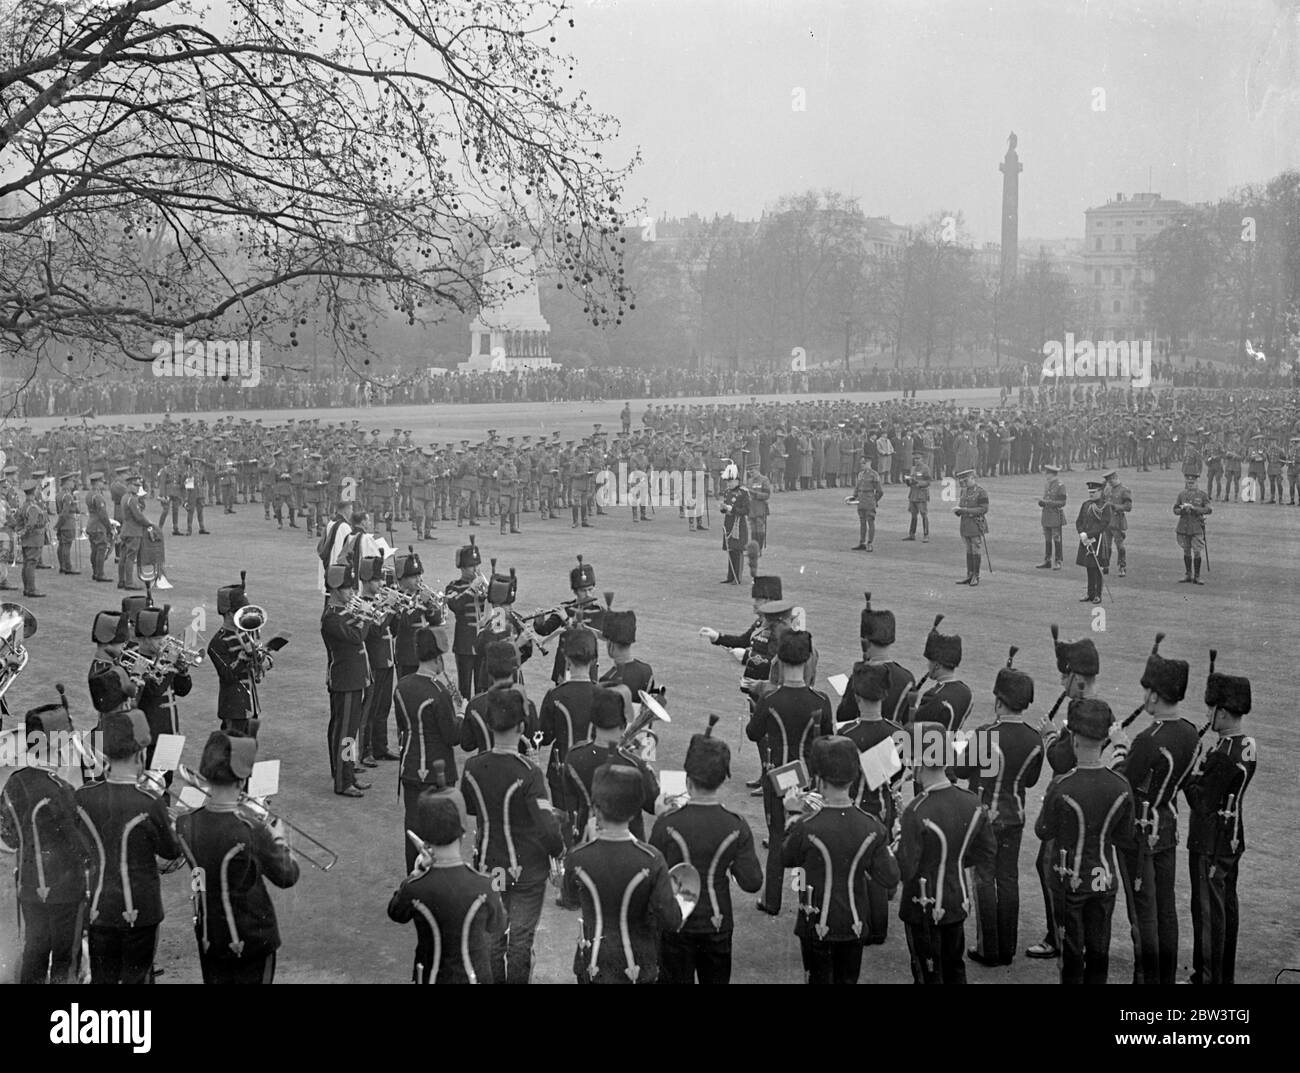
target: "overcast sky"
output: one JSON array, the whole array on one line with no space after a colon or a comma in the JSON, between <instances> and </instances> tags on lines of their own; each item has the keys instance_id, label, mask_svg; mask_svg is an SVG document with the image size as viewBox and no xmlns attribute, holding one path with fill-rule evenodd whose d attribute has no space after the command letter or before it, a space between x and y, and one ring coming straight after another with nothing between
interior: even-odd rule
<instances>
[{"instance_id":1,"label":"overcast sky","mask_svg":"<svg viewBox=\"0 0 1300 1073\"><path fill-rule=\"evenodd\" d=\"M1152 189L1185 201L1215 200L1235 185L1264 180L1300 163L1300 0L993 0L574 0L575 28L559 38L579 60L578 77L595 105L622 118L621 146L639 146L645 160L629 191L656 215L726 212L752 217L783 193L827 186L856 195L867 213L912 223L941 208L962 210L976 241L998 239L1002 159L1009 131L1017 132L1021 157L1020 236L1081 236L1084 209L1116 194ZM806 93L806 112L792 110L794 89ZM1105 92L1105 111L1094 110L1097 88Z\"/></svg>"}]
</instances>

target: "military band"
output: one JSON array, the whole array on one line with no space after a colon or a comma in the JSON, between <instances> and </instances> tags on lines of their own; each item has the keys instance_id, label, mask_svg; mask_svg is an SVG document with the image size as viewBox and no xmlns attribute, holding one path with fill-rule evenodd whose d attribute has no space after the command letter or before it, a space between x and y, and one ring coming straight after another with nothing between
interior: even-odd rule
<instances>
[{"instance_id":1,"label":"military band","mask_svg":"<svg viewBox=\"0 0 1300 1073\"><path fill-rule=\"evenodd\" d=\"M748 738L758 744L767 833L763 867L748 824L724 805L731 749L708 733L692 737L685 761L685 794L665 800L653 758L635 746L642 704L665 697L649 664L636 658L638 614L595 601L595 570L580 557L569 579L574 600L524 618L514 613L515 572L482 577L473 540L455 555L462 577L443 596L423 587L420 556L369 554L363 530L352 525L335 558L328 528L311 515L325 545L327 602L321 617L331 714L327 735L335 793L361 797L358 765L397 759L406 878L388 905L391 920L416 926L413 978L420 982L528 982L549 878L558 882L561 908L581 913L574 972L580 983L729 981L734 933L754 920L734 914L730 884L762 893L758 911L778 915L788 868L794 870L795 929L808 982L855 983L862 975L864 947L883 944L895 896L916 983L965 982L967 961L991 969L1012 965L1019 941L1019 859L1031 790L1046 758L1053 774L1036 821L1048 934L1030 956L1059 957L1062 982L1106 982L1112 914L1121 887L1132 933L1135 982L1173 983L1178 949L1176 794L1187 797L1194 981L1225 984L1235 978L1238 873L1245 846L1243 801L1255 771L1257 746L1242 727L1251 710L1250 681L1217 673L1212 652L1203 728L1181 714L1190 666L1152 651L1141 679L1149 725L1128 742L1108 706L1095 697L1101 664L1093 641L1054 642L1067 716L1059 734L1050 715L1034 724L1035 682L1014 665L1015 647L993 680L990 719L966 731L977 700L957 674L964 660L961 635L940 633L941 614L926 635L921 682L892 658L898 622L867 595L859 623L863 660L854 664L838 708L814 684L816 648L776 576L754 578L755 623L738 635L701 631L713 644L741 650ZM287 888L299 880L295 854L277 820L247 813L247 783L257 751L258 685L271 665L255 631L264 618L242 579L217 591L222 626L206 650L219 682L218 719L199 768L208 803L177 818L164 787L145 780L162 735L180 732L177 701L192 694L191 660L177 655L166 606L153 606L151 589L94 618L90 689L107 770L75 790L51 767L15 771L0 793L0 837L18 859L24 981L69 979L86 933L92 982L151 982L163 909L157 861L184 857L191 867L201 972L206 982L271 982L281 935L266 883ZM1113 527L1128 490L1094 481L1082 513L1098 572L1123 546ZM466 705L448 676L446 607L473 635L480 687ZM561 670L536 711L519 674L525 651L551 637ZM962 501L982 550L987 493L964 474ZM27 730L41 736L72 729L58 705L28 712ZM812 783L790 791L776 775L801 763ZM881 777L872 765L892 744L901 762ZM398 723L398 755L387 752L389 704ZM1047 564L1056 565L1060 544L1046 533ZM25 839L59 849L37 860ZM473 863L460 855L473 818ZM611 664L597 681L600 640ZM1191 515L1209 503L1179 496Z\"/></svg>"}]
</instances>

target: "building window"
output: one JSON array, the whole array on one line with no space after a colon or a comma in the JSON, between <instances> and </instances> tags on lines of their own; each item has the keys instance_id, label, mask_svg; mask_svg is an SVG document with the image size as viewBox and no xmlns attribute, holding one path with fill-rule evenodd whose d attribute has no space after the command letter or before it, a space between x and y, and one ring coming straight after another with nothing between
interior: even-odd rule
<instances>
[{"instance_id":1,"label":"building window","mask_svg":"<svg viewBox=\"0 0 1300 1073\"><path fill-rule=\"evenodd\" d=\"M1116 236L1114 239L1114 251L1123 251L1123 240L1122 236Z\"/></svg>"},{"instance_id":2,"label":"building window","mask_svg":"<svg viewBox=\"0 0 1300 1073\"><path fill-rule=\"evenodd\" d=\"M1112 271L1112 280L1113 284L1122 286L1123 278L1123 272L1121 268L1114 268Z\"/></svg>"},{"instance_id":3,"label":"building window","mask_svg":"<svg viewBox=\"0 0 1300 1073\"><path fill-rule=\"evenodd\" d=\"M1124 226L1124 222L1121 218L1115 221L1114 227L1121 228Z\"/></svg>"},{"instance_id":4,"label":"building window","mask_svg":"<svg viewBox=\"0 0 1300 1073\"><path fill-rule=\"evenodd\" d=\"M1103 239L1099 236L1095 238L1095 244L1094 249L1097 251L1101 251L1103 248Z\"/></svg>"},{"instance_id":5,"label":"building window","mask_svg":"<svg viewBox=\"0 0 1300 1073\"><path fill-rule=\"evenodd\" d=\"M1135 221L1135 227L1143 227L1145 224L1145 220L1140 218Z\"/></svg>"},{"instance_id":6,"label":"building window","mask_svg":"<svg viewBox=\"0 0 1300 1073\"><path fill-rule=\"evenodd\" d=\"M1103 281L1102 278L1102 272L1099 268L1094 270L1094 285L1101 285Z\"/></svg>"},{"instance_id":7,"label":"building window","mask_svg":"<svg viewBox=\"0 0 1300 1073\"><path fill-rule=\"evenodd\" d=\"M1117 299L1112 302L1112 313L1121 313L1121 301Z\"/></svg>"},{"instance_id":8,"label":"building window","mask_svg":"<svg viewBox=\"0 0 1300 1073\"><path fill-rule=\"evenodd\" d=\"M491 336L490 332L479 332L479 355L490 355L491 351Z\"/></svg>"},{"instance_id":9,"label":"building window","mask_svg":"<svg viewBox=\"0 0 1300 1073\"><path fill-rule=\"evenodd\" d=\"M1164 226L1164 218L1158 218L1155 222L1156 226Z\"/></svg>"},{"instance_id":10,"label":"building window","mask_svg":"<svg viewBox=\"0 0 1300 1073\"><path fill-rule=\"evenodd\" d=\"M1144 243L1144 238L1141 236L1135 236L1135 250L1140 251L1142 250Z\"/></svg>"},{"instance_id":11,"label":"building window","mask_svg":"<svg viewBox=\"0 0 1300 1073\"><path fill-rule=\"evenodd\" d=\"M1093 314L1100 314L1101 310L1101 304L1099 299L1093 299Z\"/></svg>"}]
</instances>

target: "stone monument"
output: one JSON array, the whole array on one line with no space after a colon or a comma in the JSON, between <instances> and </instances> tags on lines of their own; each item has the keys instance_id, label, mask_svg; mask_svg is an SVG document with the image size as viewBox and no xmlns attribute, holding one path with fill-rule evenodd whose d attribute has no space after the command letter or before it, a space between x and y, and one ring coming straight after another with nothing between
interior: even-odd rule
<instances>
[{"instance_id":1,"label":"stone monument","mask_svg":"<svg viewBox=\"0 0 1300 1073\"><path fill-rule=\"evenodd\" d=\"M1018 263L1018 186L1019 174L1023 169L1017 154L1017 135L1011 131L1008 141L1008 147L1003 161L999 166L1004 177L1003 184L1000 277L1000 290L1008 290L1017 275Z\"/></svg>"},{"instance_id":2,"label":"stone monument","mask_svg":"<svg viewBox=\"0 0 1300 1073\"><path fill-rule=\"evenodd\" d=\"M492 295L492 304L480 309L470 326L471 348L468 360L458 364L461 371L476 372L555 367L549 356L549 323L541 313L535 251L525 241L513 249L509 234L498 232L493 242L483 250L483 284L486 292Z\"/></svg>"}]
</instances>

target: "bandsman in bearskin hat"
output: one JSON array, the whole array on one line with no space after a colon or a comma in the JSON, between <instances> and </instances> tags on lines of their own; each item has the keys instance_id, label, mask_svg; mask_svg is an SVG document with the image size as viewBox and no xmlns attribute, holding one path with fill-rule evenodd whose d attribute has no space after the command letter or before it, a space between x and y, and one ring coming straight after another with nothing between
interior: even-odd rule
<instances>
[{"instance_id":1,"label":"bandsman in bearskin hat","mask_svg":"<svg viewBox=\"0 0 1300 1073\"><path fill-rule=\"evenodd\" d=\"M856 984L860 975L863 947L885 943L888 923L888 901L899 886L899 866L890 847L889 832L876 817L854 807L850 788L860 775L859 746L844 736L825 736L814 741L810 758L810 772L820 793L820 805L793 797L803 812L792 823L782 842L781 863L799 878L800 911L796 914L795 933L799 937L806 980L809 984ZM874 887L884 892L884 898L872 898L868 892Z\"/></svg>"},{"instance_id":2,"label":"bandsman in bearskin hat","mask_svg":"<svg viewBox=\"0 0 1300 1073\"><path fill-rule=\"evenodd\" d=\"M902 731L902 726L883 715L890 676L886 665L863 662L855 666L846 695L854 701L854 711L850 720L840 721L837 711L836 733L851 739L862 754ZM900 768L889 780L873 790L861 776L853 783L853 799L856 805L881 820L887 830L893 831L897 813L899 787L904 777L904 770Z\"/></svg>"},{"instance_id":3,"label":"bandsman in bearskin hat","mask_svg":"<svg viewBox=\"0 0 1300 1073\"><path fill-rule=\"evenodd\" d=\"M203 981L208 984L272 984L281 937L267 882L283 890L295 886L301 873L288 845L281 821L258 822L235 808L256 762L257 740L232 732L214 731L209 737L202 752L199 773L208 786L209 798L203 806L177 819L178 839L206 880L196 892L195 932Z\"/></svg>"},{"instance_id":4,"label":"bandsman in bearskin hat","mask_svg":"<svg viewBox=\"0 0 1300 1073\"><path fill-rule=\"evenodd\" d=\"M479 871L493 875L508 917L508 932L498 940L492 956L492 980L496 983L527 984L531 976L533 942L550 873L550 858L560 856L563 846L559 821L551 805L541 770L519 753L519 739L525 727L526 712L522 697L514 690L492 692L488 717L495 743L492 750L469 758L465 763L462 790L469 813L478 817L475 863Z\"/></svg>"},{"instance_id":5,"label":"bandsman in bearskin hat","mask_svg":"<svg viewBox=\"0 0 1300 1073\"><path fill-rule=\"evenodd\" d=\"M914 691L909 694L909 710L917 714L922 703L929 701L944 705L944 710L951 712L951 716L945 716L949 731L957 732L973 708L973 695L968 685L957 678L955 672L962 660L962 640L960 634L946 635L939 632L938 627L943 620L944 615L937 615L927 637L923 652L928 665L927 672ZM911 718L920 718L914 713Z\"/></svg>"},{"instance_id":6,"label":"bandsman in bearskin hat","mask_svg":"<svg viewBox=\"0 0 1300 1073\"><path fill-rule=\"evenodd\" d=\"M242 571L240 583L223 586L217 591L217 609L223 621L208 644L208 657L219 679L217 715L223 729L256 736L256 722L260 714L254 670L254 662L234 625L234 613L250 604L246 589L246 577Z\"/></svg>"},{"instance_id":7,"label":"bandsman in bearskin hat","mask_svg":"<svg viewBox=\"0 0 1300 1073\"><path fill-rule=\"evenodd\" d=\"M462 860L461 841L465 831L463 804L433 788L421 793L415 818L408 828L426 846L427 856L421 856L390 900L387 916L396 923L414 923L417 934L412 980L417 983L473 984L492 980L492 950L506 929L507 921L500 895L493 889L492 880ZM446 935L465 936L465 942L448 943L441 940Z\"/></svg>"},{"instance_id":8,"label":"bandsman in bearskin hat","mask_svg":"<svg viewBox=\"0 0 1300 1073\"><path fill-rule=\"evenodd\" d=\"M632 647L636 641L637 620L635 611L617 611L609 610L605 613L602 630L612 665L600 678L601 684L610 685L621 684L627 686L634 698L638 698L640 692L654 693L656 689L653 672L650 665L632 656Z\"/></svg>"},{"instance_id":9,"label":"bandsman in bearskin hat","mask_svg":"<svg viewBox=\"0 0 1300 1073\"><path fill-rule=\"evenodd\" d=\"M519 630L512 606L517 588L517 578L513 567L508 574L497 574L495 558L492 562L493 572L490 579L488 595L488 611L481 621L481 628L475 639L474 646L475 655L474 688L476 695L488 689L492 679L486 665L486 654L489 647L498 642L507 641L517 646L518 666L528 661L533 653L533 643L531 637Z\"/></svg>"},{"instance_id":10,"label":"bandsman in bearskin hat","mask_svg":"<svg viewBox=\"0 0 1300 1073\"><path fill-rule=\"evenodd\" d=\"M431 599L423 599L413 610L400 612L395 620L394 635L394 656L397 680L417 671L420 663L415 647L416 633L423 628L432 628L448 635L439 641L444 652L451 652L450 633L444 623L444 605ZM412 546L408 546L408 553L394 555L394 576L397 589L408 594L420 594L424 573L422 562Z\"/></svg>"},{"instance_id":11,"label":"bandsman in bearskin hat","mask_svg":"<svg viewBox=\"0 0 1300 1073\"><path fill-rule=\"evenodd\" d=\"M538 713L520 680L520 650L513 641L504 639L491 642L486 648L484 656L484 672L488 682L486 689L468 701L464 717L460 743L462 748L471 753L485 752L494 746L487 712L494 692L512 689L524 697L526 711L524 735L521 739L521 748L527 753L534 751L533 740L539 729Z\"/></svg>"},{"instance_id":12,"label":"bandsman in bearskin hat","mask_svg":"<svg viewBox=\"0 0 1300 1073\"><path fill-rule=\"evenodd\" d=\"M798 760L807 761L812 743L817 736L833 734L834 728L833 710L829 699L822 693L808 687L803 680L804 667L812 656L812 637L805 631L790 630L781 635L776 654L784 684L756 700L746 728L747 737L758 744L765 759L764 772ZM761 911L777 916L781 908L783 867L781 861L781 846L785 825L785 815L780 796L770 778L764 778L762 788L768 824L768 851L763 901L758 903Z\"/></svg>"},{"instance_id":13,"label":"bandsman in bearskin hat","mask_svg":"<svg viewBox=\"0 0 1300 1073\"><path fill-rule=\"evenodd\" d=\"M80 950L92 871L98 864L89 833L79 814L72 786L57 775L63 744L74 731L65 704L43 704L25 712L25 762L13 770L0 790L0 849L16 855L15 892L24 942L16 977L19 984L70 983Z\"/></svg>"},{"instance_id":14,"label":"bandsman in bearskin hat","mask_svg":"<svg viewBox=\"0 0 1300 1073\"><path fill-rule=\"evenodd\" d=\"M591 817L590 802L595 771L606 764L627 764L641 772L643 789L642 810L652 815L659 795L658 779L648 765L630 750L621 747L621 739L633 715L633 700L626 686L617 685L611 688L603 688L595 695L591 712L593 739L575 746L568 751L564 768L566 799L574 804L572 824L575 843L583 840ZM639 814L630 820L629 829L636 839L645 840L643 818Z\"/></svg>"},{"instance_id":15,"label":"bandsman in bearskin hat","mask_svg":"<svg viewBox=\"0 0 1300 1073\"><path fill-rule=\"evenodd\" d=\"M899 916L905 927L915 983L966 983L964 923L968 910L965 868L982 868L995 857L996 845L988 815L975 795L952 784L945 768L951 754L951 730L944 723L919 720L907 727L917 792L901 813L898 858L902 882Z\"/></svg>"},{"instance_id":16,"label":"bandsman in bearskin hat","mask_svg":"<svg viewBox=\"0 0 1300 1073\"><path fill-rule=\"evenodd\" d=\"M1067 730L1056 731L1052 721L1063 702L1095 697L1100 666L1099 654L1092 640L1087 638L1072 642L1060 641L1058 625L1052 624L1050 628L1062 691L1052 709L1038 724L1043 737L1044 752L1054 778L1073 770L1077 765L1072 736ZM1045 907L1046 932L1043 939L1027 948L1026 953L1029 958L1056 958L1059 954L1054 897L1052 893L1052 868L1054 864L1054 844L1049 840L1041 841L1036 866Z\"/></svg>"},{"instance_id":17,"label":"bandsman in bearskin hat","mask_svg":"<svg viewBox=\"0 0 1300 1073\"><path fill-rule=\"evenodd\" d=\"M177 698L190 695L193 683L188 664L183 661L169 665L167 670L154 680L145 679L137 703L148 722L151 738L146 757L146 769L151 763L158 736L162 734L180 734ZM162 642L169 634L169 604L160 608L144 608L136 614L135 628L140 654L151 660L156 660L161 651ZM170 786L171 772L166 775Z\"/></svg>"},{"instance_id":18,"label":"bandsman in bearskin hat","mask_svg":"<svg viewBox=\"0 0 1300 1073\"><path fill-rule=\"evenodd\" d=\"M1157 651L1164 634L1158 633L1140 682L1146 693L1143 709L1153 716L1153 723L1135 737L1125 759L1116 764L1116 769L1126 776L1133 791L1135 815L1131 836L1120 853L1127 901L1134 938L1134 983L1174 983L1178 948L1177 906L1174 899L1177 835L1176 795L1195 761L1199 740L1197 729L1177 708L1185 696L1190 668L1186 661L1164 658ZM1117 738L1118 747L1123 751L1124 738Z\"/></svg>"},{"instance_id":19,"label":"bandsman in bearskin hat","mask_svg":"<svg viewBox=\"0 0 1300 1073\"><path fill-rule=\"evenodd\" d=\"M359 763L369 768L378 766L379 760L396 760L398 756L389 750L388 725L395 682L394 637L395 612L389 612L378 622L371 623L365 635L364 642L369 669L370 683L363 698L363 709L358 736ZM375 554L362 557L359 566L362 597L369 598L378 596L386 584L383 555Z\"/></svg>"},{"instance_id":20,"label":"bandsman in bearskin hat","mask_svg":"<svg viewBox=\"0 0 1300 1073\"><path fill-rule=\"evenodd\" d=\"M405 830L414 828L421 794L431 788L455 787L458 777L454 748L462 739L463 728L450 692L443 666L441 640L437 632L424 626L416 632L417 671L398 680L394 698L394 711L401 743L399 778L405 809ZM415 862L415 849L403 835L403 842L408 872Z\"/></svg>"},{"instance_id":21,"label":"bandsman in bearskin hat","mask_svg":"<svg viewBox=\"0 0 1300 1073\"><path fill-rule=\"evenodd\" d=\"M872 665L882 667L886 677L886 690L881 702L881 712L884 717L896 722L905 717L904 699L916 683L912 673L891 657L896 636L895 617L893 611L871 608L871 592L865 594L865 604L860 617L860 640L864 660L854 664L853 673L863 666ZM842 697L836 712L836 722L847 722L857 717L858 708L851 688Z\"/></svg>"},{"instance_id":22,"label":"bandsman in bearskin hat","mask_svg":"<svg viewBox=\"0 0 1300 1073\"><path fill-rule=\"evenodd\" d=\"M321 636L327 652L327 686L330 716L327 727L327 746L329 751L333 789L337 795L355 798L361 797L371 784L358 779L356 773L361 761L360 738L365 706L365 694L372 682L365 641L371 627L369 622L358 622L344 611L357 590L359 582L352 563L330 565L326 572L328 602L321 619ZM359 561L367 570L373 569L373 558Z\"/></svg>"},{"instance_id":23,"label":"bandsman in bearskin hat","mask_svg":"<svg viewBox=\"0 0 1300 1073\"><path fill-rule=\"evenodd\" d=\"M1028 711L1034 700L1034 679L1012 666L1018 648L1011 646L1006 665L998 671L993 688L993 721L977 727L967 745L965 761L955 766L956 777L969 780L969 788L978 795L989 816L996 845L995 859L977 867L974 891L978 923L976 947L968 952L968 958L987 967L1012 964L1017 948L1019 898L1019 853L1024 830L1026 790L1038 783L1043 761L1043 742L1036 728L1029 723Z\"/></svg>"},{"instance_id":24,"label":"bandsman in bearskin hat","mask_svg":"<svg viewBox=\"0 0 1300 1073\"><path fill-rule=\"evenodd\" d=\"M567 668L567 678L546 693L539 710L540 742L542 747L551 746L545 774L552 801L560 816L560 826L567 844L571 844L572 830L571 817L578 805L568 799L563 768L570 749L591 739L593 704L603 688L593 680L590 670L596 658L596 636L591 630L575 628L564 631L557 646Z\"/></svg>"},{"instance_id":25,"label":"bandsman in bearskin hat","mask_svg":"<svg viewBox=\"0 0 1300 1073\"><path fill-rule=\"evenodd\" d=\"M130 637L130 628L126 617L116 610L105 610L97 613L92 624L92 640L97 647L89 668L89 676L93 677L98 672L110 667L117 666Z\"/></svg>"},{"instance_id":26,"label":"bandsman in bearskin hat","mask_svg":"<svg viewBox=\"0 0 1300 1073\"><path fill-rule=\"evenodd\" d=\"M694 867L705 882L698 903L679 931L661 931L661 978L664 983L689 984L724 984L730 982L732 938L734 923L730 878L747 894L759 891L764 877L757 856L751 827L743 817L720 803L719 790L730 775L730 751L727 744L712 733L720 717L711 714L706 732L691 736L684 764L688 792L685 802L658 817L648 842L662 853L670 868L684 862Z\"/></svg>"},{"instance_id":27,"label":"bandsman in bearskin hat","mask_svg":"<svg viewBox=\"0 0 1300 1073\"><path fill-rule=\"evenodd\" d=\"M643 781L639 769L625 764L605 764L593 776L592 803L597 828L596 837L572 849L566 858L563 883L566 898L581 906L582 929L573 964L578 983L609 984L651 984L659 980L659 941L663 931L677 932L684 922L664 856L655 848L630 836L629 825L642 809ZM622 941L611 941L613 922L618 921Z\"/></svg>"},{"instance_id":28,"label":"bandsman in bearskin hat","mask_svg":"<svg viewBox=\"0 0 1300 1073\"><path fill-rule=\"evenodd\" d=\"M1086 697L1070 701L1066 727L1079 763L1075 769L1051 781L1034 831L1045 845L1053 846L1052 893L1056 900L1057 930L1053 945L1061 950L1061 983L1107 983L1112 917L1122 865L1116 851L1130 836L1133 814L1132 794L1125 777L1107 767L1102 758L1115 721L1110 707L1100 699Z\"/></svg>"},{"instance_id":29,"label":"bandsman in bearskin hat","mask_svg":"<svg viewBox=\"0 0 1300 1073\"><path fill-rule=\"evenodd\" d=\"M1251 680L1215 672L1216 651L1211 650L1205 700L1209 722L1204 732L1213 731L1218 738L1203 751L1183 789L1190 808L1187 842L1192 885L1191 910L1193 933L1192 983L1229 984L1234 982L1238 924L1237 882L1240 860L1246 846L1242 802L1257 767L1256 740L1244 733L1243 719L1251 710Z\"/></svg>"},{"instance_id":30,"label":"bandsman in bearskin hat","mask_svg":"<svg viewBox=\"0 0 1300 1073\"><path fill-rule=\"evenodd\" d=\"M144 711L130 709L105 716L100 721L100 746L107 761L107 779L82 786L75 794L78 809L98 855L97 879L88 913L88 934L92 984L151 984L158 929L164 915L157 859L174 860L182 854L167 809L166 797L139 787L137 781L146 768L146 753L151 752L154 736Z\"/></svg>"},{"instance_id":31,"label":"bandsman in bearskin hat","mask_svg":"<svg viewBox=\"0 0 1300 1073\"><path fill-rule=\"evenodd\" d=\"M563 629L579 626L593 632L593 637L603 632L604 620L607 610L601 607L595 597L596 576L593 567L578 554L577 565L570 571L569 583L575 599L564 602L559 610L547 614L534 616L532 629L539 637L547 637ZM557 649L553 668L552 681L558 685L564 680L565 664L563 654ZM594 661L591 666L592 682L597 681L597 665Z\"/></svg>"},{"instance_id":32,"label":"bandsman in bearskin hat","mask_svg":"<svg viewBox=\"0 0 1300 1073\"><path fill-rule=\"evenodd\" d=\"M478 573L482 555L475 542L475 537L471 535L468 543L459 549L456 556L456 565L461 575L446 585L446 608L454 614L456 620L452 648L455 658L459 693L470 697L474 691L473 673L475 656L474 643L480 629L486 605L487 585Z\"/></svg>"}]
</instances>

